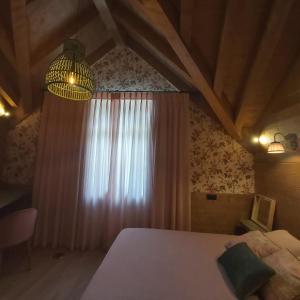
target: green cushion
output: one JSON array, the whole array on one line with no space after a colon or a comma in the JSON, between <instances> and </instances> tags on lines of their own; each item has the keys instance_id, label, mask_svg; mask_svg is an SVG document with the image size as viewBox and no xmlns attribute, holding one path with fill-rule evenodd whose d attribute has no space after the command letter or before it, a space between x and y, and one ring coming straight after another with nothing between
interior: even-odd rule
<instances>
[{"instance_id":1,"label":"green cushion","mask_svg":"<svg viewBox=\"0 0 300 300\"><path fill-rule=\"evenodd\" d=\"M243 299L248 296L252 295L254 293L263 285L275 274L274 270L267 265L259 258L253 253L246 243L240 243L226 250L218 259L219 264L222 266L228 278L231 283L236 295L239 299Z\"/></svg>"}]
</instances>

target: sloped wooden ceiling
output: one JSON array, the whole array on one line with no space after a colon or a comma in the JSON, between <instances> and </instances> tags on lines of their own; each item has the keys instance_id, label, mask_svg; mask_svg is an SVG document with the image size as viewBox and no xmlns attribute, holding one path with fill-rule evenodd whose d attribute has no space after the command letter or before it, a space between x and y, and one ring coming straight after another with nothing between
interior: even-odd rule
<instances>
[{"instance_id":1,"label":"sloped wooden ceiling","mask_svg":"<svg viewBox=\"0 0 300 300\"><path fill-rule=\"evenodd\" d=\"M12 101L18 105L16 116L28 113L42 101L43 77L49 63L62 49L63 40L73 36L86 45L87 61L92 64L117 44L125 44L134 50L178 88L185 91L192 91L203 95L212 110L228 132L240 141L246 132L259 130L267 120L287 107L294 113L293 107L299 106L300 88L299 84L300 72L300 1L293 0L58 0L1 0L0 6L0 93L2 98L6 98L11 105Z\"/></svg>"}]
</instances>

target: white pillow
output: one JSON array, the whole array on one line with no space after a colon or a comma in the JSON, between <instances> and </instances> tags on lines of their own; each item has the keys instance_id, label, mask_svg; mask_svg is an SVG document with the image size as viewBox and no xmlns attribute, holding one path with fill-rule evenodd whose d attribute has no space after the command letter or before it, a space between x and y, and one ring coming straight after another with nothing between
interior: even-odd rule
<instances>
[{"instance_id":1,"label":"white pillow","mask_svg":"<svg viewBox=\"0 0 300 300\"><path fill-rule=\"evenodd\" d=\"M300 300L300 262L286 249L282 249L276 252L271 255L264 258L263 261L276 271L276 275L271 278L268 283L261 288L261 295L264 300Z\"/></svg>"},{"instance_id":2,"label":"white pillow","mask_svg":"<svg viewBox=\"0 0 300 300\"><path fill-rule=\"evenodd\" d=\"M299 261L300 259L300 240L291 235L288 231L284 230L276 230L271 232L265 233L268 239L269 239L275 244L281 248L286 249L288 249Z\"/></svg>"},{"instance_id":3,"label":"white pillow","mask_svg":"<svg viewBox=\"0 0 300 300\"><path fill-rule=\"evenodd\" d=\"M277 251L281 249L280 248L264 235L262 232L258 231L251 231L247 233L236 237L225 244L225 248L230 248L235 245L242 242L246 242L248 246L257 256L261 257L265 257L272 254Z\"/></svg>"}]
</instances>

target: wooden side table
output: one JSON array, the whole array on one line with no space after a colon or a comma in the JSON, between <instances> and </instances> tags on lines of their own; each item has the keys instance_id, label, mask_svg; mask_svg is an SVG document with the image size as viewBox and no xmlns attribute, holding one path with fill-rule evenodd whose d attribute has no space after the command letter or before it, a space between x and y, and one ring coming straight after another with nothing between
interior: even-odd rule
<instances>
[{"instance_id":1,"label":"wooden side table","mask_svg":"<svg viewBox=\"0 0 300 300\"><path fill-rule=\"evenodd\" d=\"M246 232L259 230L258 231L264 232L263 233L271 231L266 228L264 228L254 222L255 221L249 220L241 220L239 226L242 227L245 231Z\"/></svg>"}]
</instances>

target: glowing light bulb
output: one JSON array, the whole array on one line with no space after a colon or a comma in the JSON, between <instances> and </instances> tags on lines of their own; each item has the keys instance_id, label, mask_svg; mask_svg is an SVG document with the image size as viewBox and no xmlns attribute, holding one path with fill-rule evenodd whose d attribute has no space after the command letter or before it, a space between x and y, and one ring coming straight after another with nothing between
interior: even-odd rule
<instances>
[{"instance_id":1,"label":"glowing light bulb","mask_svg":"<svg viewBox=\"0 0 300 300\"><path fill-rule=\"evenodd\" d=\"M75 84L75 79L74 74L75 73L71 72L69 78L68 77L68 81L71 85Z\"/></svg>"},{"instance_id":2,"label":"glowing light bulb","mask_svg":"<svg viewBox=\"0 0 300 300\"><path fill-rule=\"evenodd\" d=\"M252 140L253 143L259 143L259 137L253 137Z\"/></svg>"},{"instance_id":3,"label":"glowing light bulb","mask_svg":"<svg viewBox=\"0 0 300 300\"><path fill-rule=\"evenodd\" d=\"M269 143L270 142L268 137L267 137L263 135L259 137L259 143L263 145L265 145Z\"/></svg>"},{"instance_id":4,"label":"glowing light bulb","mask_svg":"<svg viewBox=\"0 0 300 300\"><path fill-rule=\"evenodd\" d=\"M9 112L5 112L4 115L5 117L9 117L10 115L10 113Z\"/></svg>"}]
</instances>

